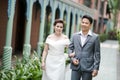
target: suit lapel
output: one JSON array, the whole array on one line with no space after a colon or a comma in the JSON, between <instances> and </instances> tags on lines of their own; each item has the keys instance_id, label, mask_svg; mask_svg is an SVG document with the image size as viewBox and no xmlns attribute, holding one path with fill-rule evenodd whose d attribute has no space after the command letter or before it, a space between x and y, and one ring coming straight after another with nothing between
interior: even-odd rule
<instances>
[{"instance_id":1,"label":"suit lapel","mask_svg":"<svg viewBox=\"0 0 120 80\"><path fill-rule=\"evenodd\" d=\"M77 37L77 39L81 47L82 47L81 40L80 34L78 34Z\"/></svg>"},{"instance_id":2,"label":"suit lapel","mask_svg":"<svg viewBox=\"0 0 120 80\"><path fill-rule=\"evenodd\" d=\"M92 36L88 35L86 40L83 46L84 47L89 40L90 40Z\"/></svg>"}]
</instances>

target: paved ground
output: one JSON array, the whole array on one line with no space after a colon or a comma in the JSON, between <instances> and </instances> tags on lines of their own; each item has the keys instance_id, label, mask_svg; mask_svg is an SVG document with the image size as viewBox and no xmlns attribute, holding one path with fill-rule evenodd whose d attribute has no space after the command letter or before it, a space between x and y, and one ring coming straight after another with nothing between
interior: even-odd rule
<instances>
[{"instance_id":1,"label":"paved ground","mask_svg":"<svg viewBox=\"0 0 120 80\"><path fill-rule=\"evenodd\" d=\"M117 77L118 73L119 75L118 70L119 70L118 67L120 64L119 65L117 64L120 59L120 58L118 59L119 56L117 55L120 55L120 53L118 51L118 42L117 41L113 41L107 40L109 41L105 41L104 43L101 43L101 62L99 74L96 78L93 79L96 80L120 80L120 79L117 79L118 75Z\"/></svg>"},{"instance_id":2,"label":"paved ground","mask_svg":"<svg viewBox=\"0 0 120 80\"><path fill-rule=\"evenodd\" d=\"M108 40L102 43L101 44L101 63L99 72L98 76L93 79L94 80L120 80L120 54L118 50L118 42L116 41L110 40ZM70 80L71 71L68 69L65 71L67 71L66 80ZM67 67L69 68L69 66Z\"/></svg>"}]
</instances>

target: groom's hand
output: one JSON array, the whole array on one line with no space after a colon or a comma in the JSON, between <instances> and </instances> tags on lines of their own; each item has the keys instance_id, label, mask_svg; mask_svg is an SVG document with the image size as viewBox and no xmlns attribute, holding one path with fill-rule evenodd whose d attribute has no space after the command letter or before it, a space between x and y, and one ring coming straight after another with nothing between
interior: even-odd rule
<instances>
[{"instance_id":1,"label":"groom's hand","mask_svg":"<svg viewBox=\"0 0 120 80\"><path fill-rule=\"evenodd\" d=\"M72 60L74 65L78 65L79 64L79 60L75 58L72 59L74 60Z\"/></svg>"},{"instance_id":2,"label":"groom's hand","mask_svg":"<svg viewBox=\"0 0 120 80\"><path fill-rule=\"evenodd\" d=\"M93 77L97 76L98 72L98 70L93 70L92 75Z\"/></svg>"}]
</instances>

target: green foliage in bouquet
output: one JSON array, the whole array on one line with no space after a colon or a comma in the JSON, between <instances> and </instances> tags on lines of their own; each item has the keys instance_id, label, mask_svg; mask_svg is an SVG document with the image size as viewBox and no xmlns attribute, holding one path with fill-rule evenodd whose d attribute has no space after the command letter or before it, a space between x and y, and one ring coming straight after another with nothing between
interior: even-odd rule
<instances>
[{"instance_id":1,"label":"green foliage in bouquet","mask_svg":"<svg viewBox=\"0 0 120 80\"><path fill-rule=\"evenodd\" d=\"M70 64L70 58L68 56L68 49L69 48L65 47L64 51L66 58L66 63L65 61L67 67L68 64Z\"/></svg>"},{"instance_id":2,"label":"green foliage in bouquet","mask_svg":"<svg viewBox=\"0 0 120 80\"><path fill-rule=\"evenodd\" d=\"M66 60L66 67L69 63L70 65L70 60L69 56Z\"/></svg>"}]
</instances>

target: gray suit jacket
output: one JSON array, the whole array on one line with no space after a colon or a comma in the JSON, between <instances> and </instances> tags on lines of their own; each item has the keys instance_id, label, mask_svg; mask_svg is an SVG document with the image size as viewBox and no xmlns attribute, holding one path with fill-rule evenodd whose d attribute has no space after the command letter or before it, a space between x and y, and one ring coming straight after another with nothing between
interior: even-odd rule
<instances>
[{"instance_id":1,"label":"gray suit jacket","mask_svg":"<svg viewBox=\"0 0 120 80\"><path fill-rule=\"evenodd\" d=\"M81 35L80 33L77 33L73 34L70 45L69 44L69 48L68 52L69 54L75 52L75 57L73 57L79 59L80 62L79 65L75 66L77 65L74 65L71 61L71 69L76 70L86 71L90 71L90 72L94 70L99 70L100 58L100 44L98 35L94 33L92 33L92 36L90 35L87 36L87 39L84 45L82 47L81 42L80 35Z\"/></svg>"}]
</instances>

